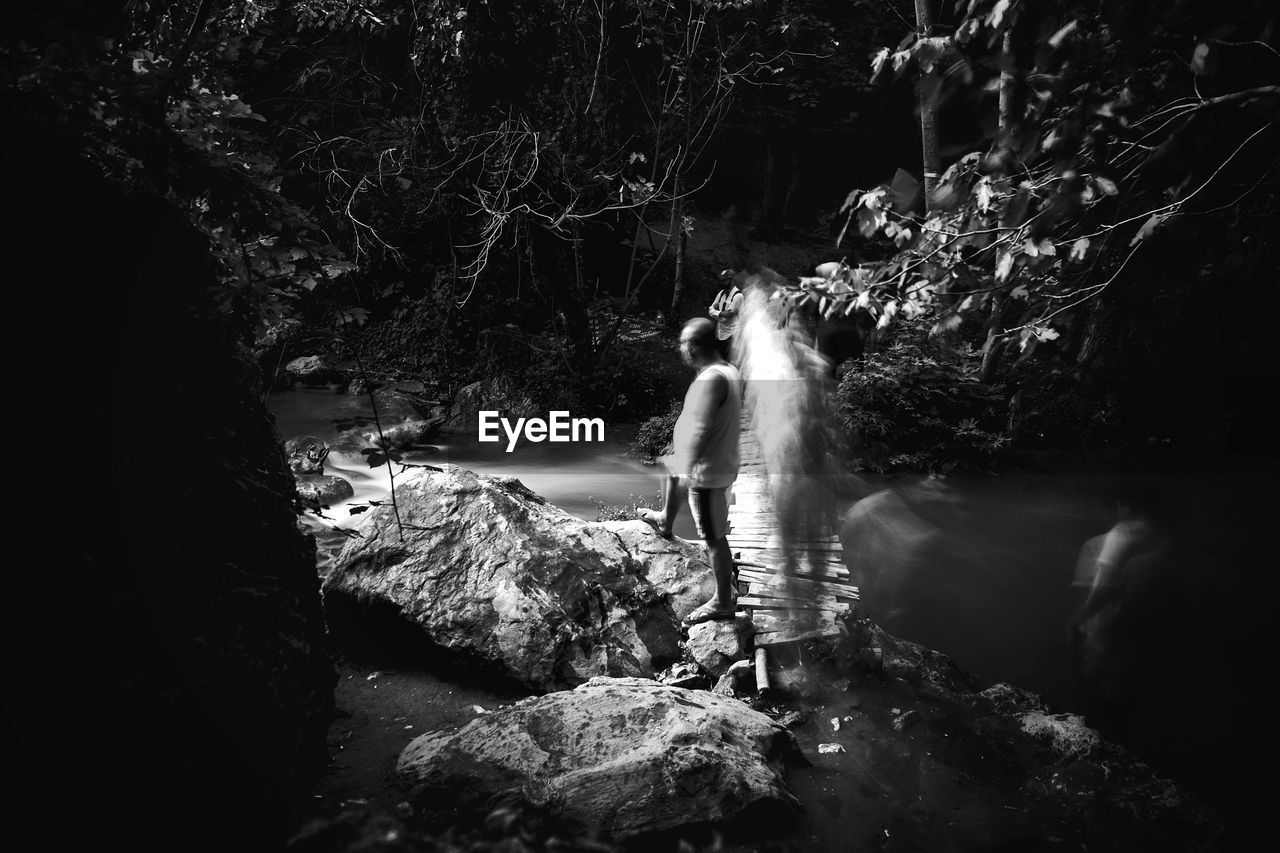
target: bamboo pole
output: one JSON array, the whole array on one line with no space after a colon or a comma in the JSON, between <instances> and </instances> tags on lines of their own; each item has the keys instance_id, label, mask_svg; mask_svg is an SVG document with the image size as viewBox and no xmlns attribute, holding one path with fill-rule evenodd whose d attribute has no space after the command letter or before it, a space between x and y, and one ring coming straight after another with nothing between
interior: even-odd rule
<instances>
[{"instance_id":1,"label":"bamboo pole","mask_svg":"<svg viewBox=\"0 0 1280 853\"><path fill-rule=\"evenodd\" d=\"M765 648L758 646L755 650L755 658L756 680L757 692L762 692L769 689L769 685L767 669L767 653Z\"/></svg>"}]
</instances>

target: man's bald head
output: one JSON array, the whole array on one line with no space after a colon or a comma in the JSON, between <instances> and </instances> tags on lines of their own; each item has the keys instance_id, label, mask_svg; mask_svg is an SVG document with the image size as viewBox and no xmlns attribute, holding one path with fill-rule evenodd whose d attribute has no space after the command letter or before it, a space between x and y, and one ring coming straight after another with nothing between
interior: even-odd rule
<instances>
[{"instance_id":1,"label":"man's bald head","mask_svg":"<svg viewBox=\"0 0 1280 853\"><path fill-rule=\"evenodd\" d=\"M686 341L699 350L706 351L716 350L718 343L716 335L716 324L707 318L695 318L688 321L682 329L681 342Z\"/></svg>"},{"instance_id":2,"label":"man's bald head","mask_svg":"<svg viewBox=\"0 0 1280 853\"><path fill-rule=\"evenodd\" d=\"M715 323L706 318L693 318L685 324L680 335L680 351L685 362L693 366L697 366L716 359L718 355L718 343Z\"/></svg>"}]
</instances>

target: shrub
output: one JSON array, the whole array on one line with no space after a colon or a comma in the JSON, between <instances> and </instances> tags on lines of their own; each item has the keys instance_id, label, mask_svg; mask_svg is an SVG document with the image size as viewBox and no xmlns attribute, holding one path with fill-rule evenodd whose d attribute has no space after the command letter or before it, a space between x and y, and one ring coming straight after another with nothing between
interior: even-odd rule
<instances>
[{"instance_id":1,"label":"shrub","mask_svg":"<svg viewBox=\"0 0 1280 853\"><path fill-rule=\"evenodd\" d=\"M629 504L620 505L607 503L590 495L588 499L597 509L596 521L626 521L639 519L638 513L641 508L657 508L656 504L644 497L638 498L632 493Z\"/></svg>"},{"instance_id":2,"label":"shrub","mask_svg":"<svg viewBox=\"0 0 1280 853\"><path fill-rule=\"evenodd\" d=\"M670 452L675 422L678 418L682 408L682 401L672 402L666 413L647 419L640 427L632 444L632 452L650 461Z\"/></svg>"},{"instance_id":3,"label":"shrub","mask_svg":"<svg viewBox=\"0 0 1280 853\"><path fill-rule=\"evenodd\" d=\"M921 329L899 335L891 347L868 356L861 365L846 372L835 393L835 407L846 434L858 469L877 472L908 471L942 473L970 469L984 470L993 467L1009 441L1004 432L1006 403L1000 389L989 387L978 379L981 356L970 347L947 354L932 346Z\"/></svg>"}]
</instances>

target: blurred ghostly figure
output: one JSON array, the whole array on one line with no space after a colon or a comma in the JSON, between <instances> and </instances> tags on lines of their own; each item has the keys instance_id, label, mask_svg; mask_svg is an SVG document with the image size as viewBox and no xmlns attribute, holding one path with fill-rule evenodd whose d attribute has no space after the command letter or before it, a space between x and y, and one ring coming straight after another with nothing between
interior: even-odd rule
<instances>
[{"instance_id":1,"label":"blurred ghostly figure","mask_svg":"<svg viewBox=\"0 0 1280 853\"><path fill-rule=\"evenodd\" d=\"M1116 523L1104 534L1090 539L1082 546L1072 584L1074 596L1080 603L1068 622L1068 644L1081 708L1087 713L1101 714L1108 703L1120 699L1127 677L1143 657L1142 611L1147 608L1144 599L1157 593L1158 574L1169 558L1167 540L1158 530L1149 502L1125 498L1119 503Z\"/></svg>"},{"instance_id":2,"label":"blurred ghostly figure","mask_svg":"<svg viewBox=\"0 0 1280 853\"><path fill-rule=\"evenodd\" d=\"M777 522L777 536L785 574L793 575L801 568L799 557L806 541L819 539L833 532L838 504L857 488L838 449L838 431L827 401L831 378L827 363L813 346L812 330L803 325L779 289L781 277L769 270L745 277L733 355L745 381L744 409L763 459Z\"/></svg>"}]
</instances>

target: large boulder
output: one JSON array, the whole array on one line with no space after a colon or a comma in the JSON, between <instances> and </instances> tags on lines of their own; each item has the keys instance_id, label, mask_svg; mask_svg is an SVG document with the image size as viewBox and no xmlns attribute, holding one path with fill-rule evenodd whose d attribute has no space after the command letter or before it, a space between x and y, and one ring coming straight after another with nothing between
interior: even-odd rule
<instances>
[{"instance_id":1,"label":"large boulder","mask_svg":"<svg viewBox=\"0 0 1280 853\"><path fill-rule=\"evenodd\" d=\"M302 385L312 387L323 386L337 380L338 374L319 354L294 358L286 364L284 370L290 379Z\"/></svg>"},{"instance_id":2,"label":"large boulder","mask_svg":"<svg viewBox=\"0 0 1280 853\"><path fill-rule=\"evenodd\" d=\"M480 815L512 794L574 828L618 839L695 824L725 821L749 810L757 817L788 813L796 803L784 784L784 766L789 760L804 761L789 730L739 701L700 690L689 690L633 678L595 678L576 689L528 699L478 718L459 730L429 733L412 741L400 756L396 771L409 788L416 808L427 815L455 810Z\"/></svg>"},{"instance_id":3,"label":"large boulder","mask_svg":"<svg viewBox=\"0 0 1280 853\"><path fill-rule=\"evenodd\" d=\"M407 624L433 647L488 664L490 670L538 691L577 685L596 675L649 676L679 657L680 618L710 594L713 582L701 548L681 540L663 540L640 521L589 523L551 505L513 479L486 477L451 464L438 469L420 468L398 478L395 494L400 523L388 503L366 512L338 556L324 584L324 597L336 625L371 624L389 614L399 626Z\"/></svg>"},{"instance_id":4,"label":"large boulder","mask_svg":"<svg viewBox=\"0 0 1280 853\"><path fill-rule=\"evenodd\" d=\"M422 387L421 381L382 387L373 392L373 401L378 415L377 424L368 416L358 418L335 439L332 446L335 451L348 456L358 456L362 450L383 445L394 448L404 448L432 441L445 422L448 407L436 401L428 399L416 390Z\"/></svg>"},{"instance_id":5,"label":"large boulder","mask_svg":"<svg viewBox=\"0 0 1280 853\"><path fill-rule=\"evenodd\" d=\"M297 492L305 504L324 507L354 497L354 489L348 481L340 477L329 475L300 475L295 478Z\"/></svg>"},{"instance_id":6,"label":"large boulder","mask_svg":"<svg viewBox=\"0 0 1280 853\"><path fill-rule=\"evenodd\" d=\"M546 412L534 401L507 382L499 380L470 383L458 390L449 408L442 429L446 432L478 435L478 418L480 410L493 410L514 423L516 419L539 416L545 416Z\"/></svg>"}]
</instances>

